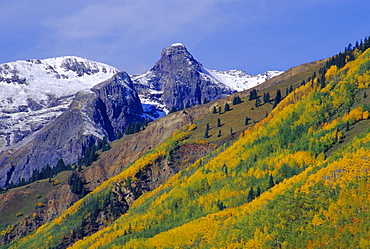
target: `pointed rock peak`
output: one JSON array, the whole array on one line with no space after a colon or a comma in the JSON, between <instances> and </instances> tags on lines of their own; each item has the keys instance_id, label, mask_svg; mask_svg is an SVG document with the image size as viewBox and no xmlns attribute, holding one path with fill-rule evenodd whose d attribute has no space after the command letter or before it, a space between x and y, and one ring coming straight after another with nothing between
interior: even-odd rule
<instances>
[{"instance_id":1,"label":"pointed rock peak","mask_svg":"<svg viewBox=\"0 0 370 249\"><path fill-rule=\"evenodd\" d=\"M167 47L162 50L162 57L165 54L169 55L174 54L180 54L182 53L189 54L189 53L186 47L181 43L175 43L170 46Z\"/></svg>"},{"instance_id":2,"label":"pointed rock peak","mask_svg":"<svg viewBox=\"0 0 370 249\"><path fill-rule=\"evenodd\" d=\"M184 69L190 67L194 68L199 71L201 70L201 64L192 56L184 45L180 43L175 43L170 46L167 47L162 50L161 59L158 61L154 67L154 69L160 68L161 70L169 72L171 71L175 71L180 68Z\"/></svg>"}]
</instances>

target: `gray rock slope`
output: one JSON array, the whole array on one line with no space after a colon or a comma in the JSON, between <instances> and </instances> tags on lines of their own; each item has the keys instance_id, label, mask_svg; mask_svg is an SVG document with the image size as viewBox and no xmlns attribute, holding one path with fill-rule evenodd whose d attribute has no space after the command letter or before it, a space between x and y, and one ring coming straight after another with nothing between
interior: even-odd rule
<instances>
[{"instance_id":1,"label":"gray rock slope","mask_svg":"<svg viewBox=\"0 0 370 249\"><path fill-rule=\"evenodd\" d=\"M200 104L202 104L205 99L209 101L221 98L229 95L237 91L218 81L206 70L202 66L188 51L184 45L180 44L175 44L162 50L161 57L159 61L148 71L142 75L134 76L132 78L141 98L143 103L155 104L167 111L174 107L180 109Z\"/></svg>"},{"instance_id":2,"label":"gray rock slope","mask_svg":"<svg viewBox=\"0 0 370 249\"><path fill-rule=\"evenodd\" d=\"M110 79L103 82L95 86L89 90L85 90L78 92L69 108L48 125L35 134L34 139L19 149L13 154L0 158L1 165L0 172L0 186L3 187L11 182L18 183L23 177L26 181L30 178L34 169L40 170L48 165L54 166L61 157L67 165L75 163L82 157L85 150L93 144L99 139L106 137L112 140L116 138L117 132L124 129L126 125L132 122L142 120L143 110L137 93L129 76L123 72L119 72Z\"/></svg>"},{"instance_id":3,"label":"gray rock slope","mask_svg":"<svg viewBox=\"0 0 370 249\"><path fill-rule=\"evenodd\" d=\"M268 71L262 74L256 75L250 75L241 70L230 70L226 71L208 70L190 54L186 47L179 42L163 49L160 60L148 71L140 75L131 76L137 90L146 112L156 118L154 110L155 108L159 114L162 111L167 112L173 108L181 109L183 108L201 104L206 100L210 101L222 98L236 92L246 90L264 82L270 78L283 72L277 71Z\"/></svg>"}]
</instances>

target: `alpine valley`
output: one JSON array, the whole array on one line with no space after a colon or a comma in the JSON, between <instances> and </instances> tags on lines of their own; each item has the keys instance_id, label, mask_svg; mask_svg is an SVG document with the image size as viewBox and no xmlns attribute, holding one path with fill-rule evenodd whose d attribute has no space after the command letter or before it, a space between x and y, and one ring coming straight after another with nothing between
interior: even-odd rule
<instances>
[{"instance_id":1,"label":"alpine valley","mask_svg":"<svg viewBox=\"0 0 370 249\"><path fill-rule=\"evenodd\" d=\"M219 71L207 69L191 55L183 44L177 43L163 49L161 57L153 67L141 75L129 75L108 65L76 57L64 57L41 60L18 61L0 65L0 248L370 248L370 96L370 40L367 36L363 41L347 46L343 52L329 58L300 65L283 72L272 71L252 76L240 70Z\"/></svg>"}]
</instances>

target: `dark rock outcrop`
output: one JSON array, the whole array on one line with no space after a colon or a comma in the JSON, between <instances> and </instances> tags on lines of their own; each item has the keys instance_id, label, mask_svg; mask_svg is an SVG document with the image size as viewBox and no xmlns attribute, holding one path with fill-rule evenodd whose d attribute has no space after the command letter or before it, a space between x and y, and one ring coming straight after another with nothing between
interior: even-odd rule
<instances>
[{"instance_id":1,"label":"dark rock outcrop","mask_svg":"<svg viewBox=\"0 0 370 249\"><path fill-rule=\"evenodd\" d=\"M138 91L148 99L155 101L161 100L162 104L169 110L173 108L180 109L200 104L205 100L210 101L228 96L236 91L215 79L188 51L184 45L180 44L175 44L162 50L161 58L150 70L143 74L138 76L134 76L133 80Z\"/></svg>"},{"instance_id":2,"label":"dark rock outcrop","mask_svg":"<svg viewBox=\"0 0 370 249\"><path fill-rule=\"evenodd\" d=\"M17 184L23 177L26 181L32 176L32 172L36 169L40 171L49 164L50 166L54 166L61 157L67 165L75 163L83 156L86 149L95 144L97 140L106 137L110 140L116 139L117 132L123 130L129 123L142 120L142 107L136 91L133 87L133 84L126 72L116 73L112 78L97 85L90 90L81 91L77 94L69 108L55 120L47 126L40 130L30 142L17 151L11 156L6 158L6 162L0 170L0 186L4 187L11 182Z\"/></svg>"}]
</instances>

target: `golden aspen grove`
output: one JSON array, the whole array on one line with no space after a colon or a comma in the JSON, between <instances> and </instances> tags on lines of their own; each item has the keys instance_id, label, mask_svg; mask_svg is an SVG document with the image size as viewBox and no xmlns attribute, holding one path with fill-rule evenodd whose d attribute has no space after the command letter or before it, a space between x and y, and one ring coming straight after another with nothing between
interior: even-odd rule
<instances>
[{"instance_id":1,"label":"golden aspen grove","mask_svg":"<svg viewBox=\"0 0 370 249\"><path fill-rule=\"evenodd\" d=\"M112 216L108 224L74 243L69 248L370 248L370 95L370 49L365 45L361 45L331 58L312 77L296 79L292 90L273 108L269 102L252 110L263 110L263 114L252 123L244 126L244 118L251 110L242 106L253 102L246 97L225 114L209 113L176 131L172 136L137 160L119 174L104 182L90 193L75 203L59 217L45 224L31 234L4 245L0 248L56 248L79 228L85 226L96 210L113 209L116 190L122 186L138 193L125 213L116 218ZM140 173L155 165L182 163L185 159L175 156L178 150L190 145L194 148L210 145L213 150L208 154L188 163L183 169L152 190L137 190L144 180L140 177ZM220 143L216 141L216 119L221 116L223 133L227 134L226 129L234 128L235 134L220 135ZM233 125L226 115L238 115L242 129ZM205 121L210 123L210 138L199 138L204 133ZM282 83L259 90L259 95L279 88Z\"/></svg>"}]
</instances>

